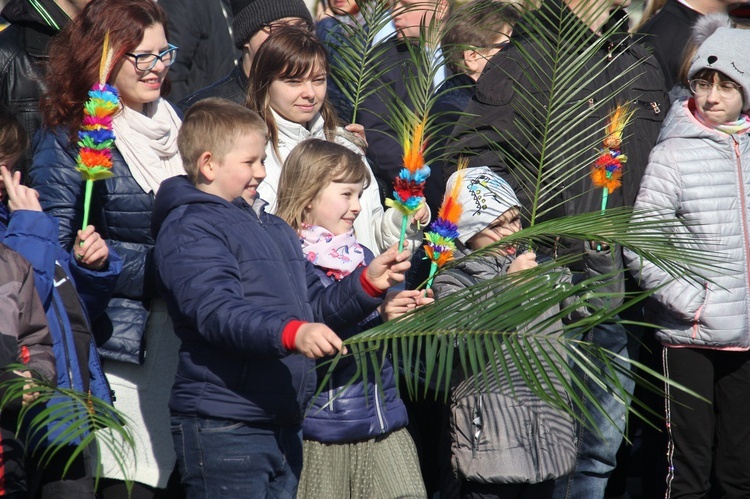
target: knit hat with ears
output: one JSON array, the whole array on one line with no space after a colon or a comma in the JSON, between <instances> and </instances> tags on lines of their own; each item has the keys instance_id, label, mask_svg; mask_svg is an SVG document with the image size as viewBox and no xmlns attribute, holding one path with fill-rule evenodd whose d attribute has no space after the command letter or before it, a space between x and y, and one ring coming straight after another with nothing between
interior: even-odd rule
<instances>
[{"instance_id":1,"label":"knit hat with ears","mask_svg":"<svg viewBox=\"0 0 750 499\"><path fill-rule=\"evenodd\" d=\"M457 198L464 208L457 224L458 238L464 244L472 237L489 226L500 216L510 208L521 206L511 186L487 166L456 171L448 180L446 192L451 192L460 174L464 175L461 181L462 185Z\"/></svg>"},{"instance_id":2,"label":"knit hat with ears","mask_svg":"<svg viewBox=\"0 0 750 499\"><path fill-rule=\"evenodd\" d=\"M750 46L750 30L740 29L735 28L728 15L721 13L702 15L693 28L693 41L698 48L692 60L688 73L688 78L693 78L695 74L704 69L710 69L719 71L742 86L743 98L743 111L750 109L750 58L747 51Z\"/></svg>"},{"instance_id":3,"label":"knit hat with ears","mask_svg":"<svg viewBox=\"0 0 750 499\"><path fill-rule=\"evenodd\" d=\"M295 17L304 19L311 28L313 24L313 20L310 12L302 0L231 0L233 19L232 26L235 46L240 49L261 29L266 25L283 18Z\"/></svg>"}]
</instances>

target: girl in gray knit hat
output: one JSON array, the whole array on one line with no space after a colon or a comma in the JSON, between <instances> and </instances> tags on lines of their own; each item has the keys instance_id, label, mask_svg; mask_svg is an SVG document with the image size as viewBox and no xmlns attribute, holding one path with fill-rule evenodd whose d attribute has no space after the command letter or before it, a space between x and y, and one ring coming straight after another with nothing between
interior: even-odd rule
<instances>
[{"instance_id":1,"label":"girl in gray knit hat","mask_svg":"<svg viewBox=\"0 0 750 499\"><path fill-rule=\"evenodd\" d=\"M626 252L629 268L645 290L655 290L647 319L659 326L655 336L663 344L662 359L665 376L703 396L708 402L667 388L665 408L669 460L666 497L708 497L713 477L722 497L748 497L750 489L750 340L750 269L750 208L747 201L750 188L750 120L744 112L750 108L750 61L745 51L750 42L750 31L734 28L726 15L709 14L696 23L693 38L697 48L689 61L688 83L693 95L673 103L650 157L635 205L635 210L652 214L653 220L679 219L687 222L681 227L663 225L667 237L689 238L691 247L722 263L716 266L696 268L689 274L676 279L651 262Z\"/></svg>"}]
</instances>

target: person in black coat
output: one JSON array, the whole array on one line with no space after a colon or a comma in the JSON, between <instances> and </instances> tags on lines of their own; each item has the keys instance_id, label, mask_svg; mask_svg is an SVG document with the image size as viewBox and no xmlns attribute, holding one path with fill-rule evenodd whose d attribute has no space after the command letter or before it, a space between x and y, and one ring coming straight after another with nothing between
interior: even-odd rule
<instances>
[{"instance_id":1,"label":"person in black coat","mask_svg":"<svg viewBox=\"0 0 750 499\"><path fill-rule=\"evenodd\" d=\"M48 54L48 45L52 37L75 17L89 1L87 0L40 0L33 2L29 0L10 0L2 10L2 17L11 24L0 32L0 103L16 113L30 139L41 126L42 118L39 109L39 101L45 89L43 80ZM27 169L28 156L17 165L23 172Z\"/></svg>"},{"instance_id":2,"label":"person in black coat","mask_svg":"<svg viewBox=\"0 0 750 499\"><path fill-rule=\"evenodd\" d=\"M736 3L725 0L691 0L690 3L676 0L667 0L663 7L652 17L646 21L638 31L642 43L653 50L653 55L661 67L668 90L672 90L676 85L680 85L680 72L685 56L686 49L690 44L691 28L702 15L717 12L726 12L730 6Z\"/></svg>"},{"instance_id":3,"label":"person in black coat","mask_svg":"<svg viewBox=\"0 0 750 499\"><path fill-rule=\"evenodd\" d=\"M570 0L546 0L539 9L524 15L514 28L512 44L494 56L477 82L476 93L465 110L468 116L463 116L452 132L457 142L450 147L451 159L463 155L469 159L469 166L489 166L507 181L518 195L524 216L529 218L538 189L536 178L542 178L545 193L540 199L542 214L535 218L539 221L598 211L602 202L601 190L592 188L588 173L601 141L585 148L586 140L596 133L604 139L604 127L617 104L632 103L635 114L625 133L622 148L628 158L622 186L609 196L608 207L632 205L668 104L668 97L659 65L646 50L628 37L625 13L609 0L586 1L587 12ZM582 428L576 470L568 480L559 481L555 497L603 497L607 481L616 461L615 456L621 442L627 407L606 391L591 387L600 406L590 406L598 430ZM525 103L534 102L547 109L561 101L550 103L554 62L549 54L560 47L578 55L581 67L568 81L576 82L554 94L555 99L565 99L567 115L584 115L585 119L553 122L553 131L539 129L539 115ZM634 346L623 326L603 323L588 333L586 339L599 346L627 357ZM574 166L540 173L541 138L546 135L562 144L569 144L569 150L554 159ZM583 241L560 240L551 248L539 247L537 254L583 253ZM560 38L560 26L576 27L580 37L574 45L568 45L570 38ZM631 393L634 381L623 375L619 381ZM445 176L453 172L455 162L446 164ZM612 33L606 40L600 37L601 32ZM590 15L591 9L599 7L598 15ZM597 407L603 407L610 420ZM565 117L566 113L558 111L557 115Z\"/></svg>"},{"instance_id":4,"label":"person in black coat","mask_svg":"<svg viewBox=\"0 0 750 499\"><path fill-rule=\"evenodd\" d=\"M313 23L312 16L302 0L230 0L233 14L232 29L235 48L243 52L234 68L225 77L181 100L177 105L184 112L194 103L209 97L221 97L239 104L245 104L250 71L255 53L276 26L291 25L312 29Z\"/></svg>"},{"instance_id":5,"label":"person in black coat","mask_svg":"<svg viewBox=\"0 0 750 499\"><path fill-rule=\"evenodd\" d=\"M158 0L168 14L168 29L171 43L179 47L179 55L170 70L170 78L172 86L168 99L172 102L177 102L216 81L234 68L240 53L235 47L231 31L231 8L228 0Z\"/></svg>"}]
</instances>

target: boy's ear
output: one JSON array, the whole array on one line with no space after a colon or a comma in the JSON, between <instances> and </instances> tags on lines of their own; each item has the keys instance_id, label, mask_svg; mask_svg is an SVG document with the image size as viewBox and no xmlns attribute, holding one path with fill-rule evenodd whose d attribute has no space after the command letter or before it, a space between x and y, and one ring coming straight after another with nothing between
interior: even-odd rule
<instances>
[{"instance_id":1,"label":"boy's ear","mask_svg":"<svg viewBox=\"0 0 750 499\"><path fill-rule=\"evenodd\" d=\"M206 179L206 181L212 182L215 178L215 168L216 166L214 158L210 151L206 151L200 155L197 161L198 171L199 175Z\"/></svg>"}]
</instances>

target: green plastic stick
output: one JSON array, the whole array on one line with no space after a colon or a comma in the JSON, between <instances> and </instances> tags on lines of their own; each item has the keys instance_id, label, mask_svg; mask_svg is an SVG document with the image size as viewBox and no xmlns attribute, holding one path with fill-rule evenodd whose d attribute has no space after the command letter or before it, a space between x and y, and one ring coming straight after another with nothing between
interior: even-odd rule
<instances>
[{"instance_id":1,"label":"green plastic stick","mask_svg":"<svg viewBox=\"0 0 750 499\"><path fill-rule=\"evenodd\" d=\"M84 210L83 219L83 225L82 230L84 230L88 225L89 214L92 194L93 184L94 181L91 179L87 179L85 187Z\"/></svg>"},{"instance_id":2,"label":"green plastic stick","mask_svg":"<svg viewBox=\"0 0 750 499\"><path fill-rule=\"evenodd\" d=\"M432 261L431 264L430 268L429 277L425 288L426 290L431 288L433 281L435 275L438 269L438 266L436 262Z\"/></svg>"},{"instance_id":3,"label":"green plastic stick","mask_svg":"<svg viewBox=\"0 0 750 499\"><path fill-rule=\"evenodd\" d=\"M400 234L398 251L400 252L403 251L404 243L406 235L406 231L408 227L409 219L408 221L408 216L404 215L403 220L402 218L401 230Z\"/></svg>"}]
</instances>

